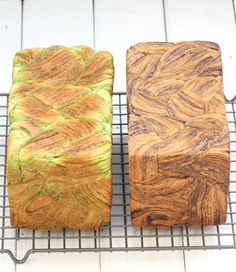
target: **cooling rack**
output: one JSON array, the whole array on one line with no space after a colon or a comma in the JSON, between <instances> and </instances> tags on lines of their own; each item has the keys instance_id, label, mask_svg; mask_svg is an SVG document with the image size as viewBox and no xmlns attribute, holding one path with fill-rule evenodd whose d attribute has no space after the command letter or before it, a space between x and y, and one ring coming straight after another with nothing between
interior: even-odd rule
<instances>
[{"instance_id":1,"label":"cooling rack","mask_svg":"<svg viewBox=\"0 0 236 272\"><path fill-rule=\"evenodd\" d=\"M35 253L72 252L93 252L136 251L186 250L207 249L236 249L235 227L236 225L236 113L235 109L236 105L235 99L230 101L226 99L226 106L231 138L231 159L230 192L228 198L228 205L227 222L223 225L209 227L195 228L183 226L175 226L170 228L148 229L137 228L131 225L129 203L128 159L127 140L127 120L126 97L125 93L115 93L113 99L113 202L111 220L110 224L99 230L95 231L75 231L68 229L64 229L60 231L33 231L29 229L21 229L10 226L9 207L6 183L6 157L8 126L7 108L8 100L8 94L0 94L0 208L0 253L7 253L15 263L24 263L30 255Z\"/></svg>"}]
</instances>

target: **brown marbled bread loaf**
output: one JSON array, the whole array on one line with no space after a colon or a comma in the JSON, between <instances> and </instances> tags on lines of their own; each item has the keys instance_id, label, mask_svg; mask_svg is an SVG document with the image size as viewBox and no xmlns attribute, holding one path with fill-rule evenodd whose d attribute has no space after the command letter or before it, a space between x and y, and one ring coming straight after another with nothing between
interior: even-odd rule
<instances>
[{"instance_id":1,"label":"brown marbled bread loaf","mask_svg":"<svg viewBox=\"0 0 236 272\"><path fill-rule=\"evenodd\" d=\"M17 53L14 60L13 83L9 98L9 110L10 130L7 159L7 175L11 224L18 227L27 227L44 230L57 229L68 227L75 229L96 229L109 222L110 216L112 193L111 155L112 147L111 135L112 109L113 63L112 57L107 51L96 52L87 46L64 47L60 45L47 48L37 48L24 50Z\"/></svg>"},{"instance_id":2,"label":"brown marbled bread loaf","mask_svg":"<svg viewBox=\"0 0 236 272\"><path fill-rule=\"evenodd\" d=\"M220 224L225 222L227 211L227 197L229 185L230 156L229 149L229 133L225 110L224 102L220 48L217 44L210 42L201 42L162 43L140 43L133 46L127 51L127 84L129 127L129 172L131 191L131 207L132 223L137 226L146 227L170 226L176 224L199 226Z\"/></svg>"}]
</instances>

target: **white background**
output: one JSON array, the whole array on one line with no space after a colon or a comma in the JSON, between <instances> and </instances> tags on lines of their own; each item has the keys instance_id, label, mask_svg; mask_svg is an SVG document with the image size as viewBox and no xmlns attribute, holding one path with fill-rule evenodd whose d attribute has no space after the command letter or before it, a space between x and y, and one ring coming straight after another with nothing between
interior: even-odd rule
<instances>
[{"instance_id":1,"label":"white background","mask_svg":"<svg viewBox=\"0 0 236 272\"><path fill-rule=\"evenodd\" d=\"M125 92L125 51L132 44L142 41L158 41L205 40L215 41L221 46L223 63L225 94L227 98L232 98L236 93L236 22L234 6L234 1L228 0L98 0L25 0L22 8L21 0L0 0L0 93L8 92L11 85L12 60L16 51L22 48L47 46L56 44L71 45L87 44L97 50L108 49L115 57L115 79L114 92ZM8 255L0 255L0 271L8 272L49 271L88 271L92 272L119 271L171 271L219 271L236 270L236 250L231 250L189 251L185 252L179 251L127 253L94 253L72 254L40 254L31 255L27 263L20 265L13 264Z\"/></svg>"}]
</instances>

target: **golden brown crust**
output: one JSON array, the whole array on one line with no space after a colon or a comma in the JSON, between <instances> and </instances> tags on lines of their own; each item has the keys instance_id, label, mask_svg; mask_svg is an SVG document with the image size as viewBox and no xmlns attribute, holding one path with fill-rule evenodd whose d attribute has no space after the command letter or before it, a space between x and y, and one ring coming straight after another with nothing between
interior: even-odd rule
<instances>
[{"instance_id":1,"label":"golden brown crust","mask_svg":"<svg viewBox=\"0 0 236 272\"><path fill-rule=\"evenodd\" d=\"M29 49L18 52L14 58L13 85L10 93L9 104L10 132L8 150L7 169L8 187L11 216L11 224L18 227L28 227L41 230L58 229L65 227L77 229L97 229L110 221L110 215L112 194L111 153L111 138L113 67L112 56L107 52L95 52L89 47L81 46L68 48L61 46L55 46L45 49L41 48Z\"/></svg>"},{"instance_id":2,"label":"golden brown crust","mask_svg":"<svg viewBox=\"0 0 236 272\"><path fill-rule=\"evenodd\" d=\"M224 104L221 60L219 47L214 42L200 42L162 43L141 43L131 47L127 52L127 87L129 122L129 173L131 189L131 211L133 224L142 227L149 227L170 226L176 224L199 225L211 225L224 223L226 219L230 161L229 150L229 134Z\"/></svg>"}]
</instances>

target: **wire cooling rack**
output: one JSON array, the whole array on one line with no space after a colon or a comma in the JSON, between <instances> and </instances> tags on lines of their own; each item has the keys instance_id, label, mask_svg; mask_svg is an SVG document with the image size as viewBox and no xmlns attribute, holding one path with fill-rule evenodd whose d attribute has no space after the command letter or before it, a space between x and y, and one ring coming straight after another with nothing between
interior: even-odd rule
<instances>
[{"instance_id":1,"label":"wire cooling rack","mask_svg":"<svg viewBox=\"0 0 236 272\"><path fill-rule=\"evenodd\" d=\"M200 228L194 228L183 226L175 226L170 228L148 229L137 228L131 225L129 203L128 161L127 138L127 120L126 97L125 93L115 93L113 105L113 202L111 220L110 224L99 230L95 231L75 231L68 229L64 229L60 231L33 231L29 229L21 229L10 226L9 207L6 183L6 157L8 126L7 108L8 100L8 94L0 94L0 208L0 253L7 253L15 263L24 263L28 258L30 254L37 253L67 252L136 251L182 250L203 249L223 249L236 248L235 228L236 226L236 104L235 100L230 101L226 101L226 107L230 130L231 140L231 162L230 191L228 199L228 205L227 222L223 225Z\"/></svg>"}]
</instances>

